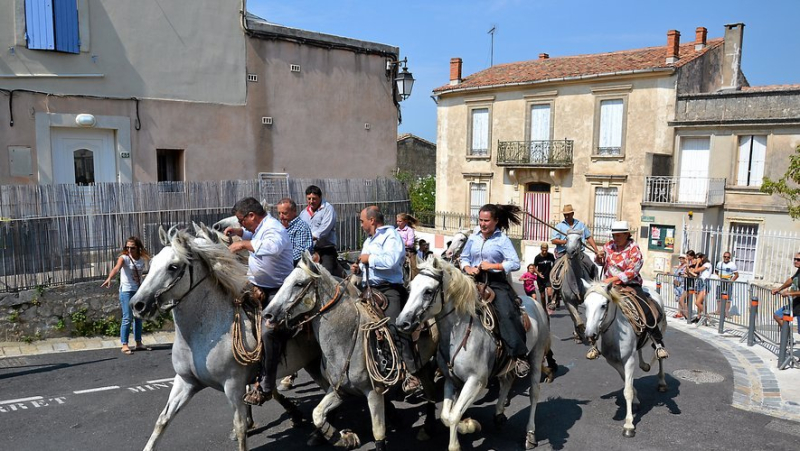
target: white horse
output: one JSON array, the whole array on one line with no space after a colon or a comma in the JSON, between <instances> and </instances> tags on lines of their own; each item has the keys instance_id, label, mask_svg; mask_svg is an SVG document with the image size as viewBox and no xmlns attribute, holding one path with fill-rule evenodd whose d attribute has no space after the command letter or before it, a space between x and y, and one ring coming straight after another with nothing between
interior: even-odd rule
<instances>
[{"instance_id":1,"label":"white horse","mask_svg":"<svg viewBox=\"0 0 800 451\"><path fill-rule=\"evenodd\" d=\"M411 281L409 298L396 323L399 329L405 331L415 330L421 322L435 318L440 332L437 361L445 377L445 397L442 405L441 420L450 430L449 451L460 450L457 432L470 432L480 427L475 420L462 420L465 411L478 397L482 389L486 387L491 376L499 377L500 389L495 411L495 423L500 427L507 421L504 413L505 405L514 377L510 372L497 375L499 368L494 368L498 352L497 339L485 326L478 313L478 299L476 286L472 278L462 273L459 269L440 258L433 258L421 265L419 274ZM522 303L532 326L527 332L526 341L529 350L528 359L531 369L529 377L530 389L530 408L525 444L526 450L536 446L534 418L540 390L541 363L550 343L550 333L547 316L540 304L525 296Z\"/></svg>"},{"instance_id":2,"label":"white horse","mask_svg":"<svg viewBox=\"0 0 800 451\"><path fill-rule=\"evenodd\" d=\"M655 352L649 363L642 358L642 350L645 345L653 342L645 330L638 336L632 322L624 315L622 306L625 301L620 297L620 293L610 285L596 282L585 284L586 292L584 303L586 310L586 336L593 340L601 337L600 349L608 364L618 371L624 382L623 392L627 409L623 431L624 437L633 437L636 431L633 422L632 404L640 405L633 383L634 366L637 352L639 359L639 368L648 373L654 360L659 360L658 392L667 392L663 364L663 360L656 359ZM655 302L659 320L656 326L660 328L663 337L667 325L660 296L654 292L649 294ZM639 326L646 325L646 318Z\"/></svg>"},{"instance_id":3,"label":"white horse","mask_svg":"<svg viewBox=\"0 0 800 451\"><path fill-rule=\"evenodd\" d=\"M232 328L236 310L232 301L240 296L247 283L246 275L247 267L223 244L215 242L211 233L205 233L203 238L196 238L182 231L170 230L169 237L161 228L159 234L164 248L152 259L149 273L130 302L135 316L139 318L149 318L159 311L172 311L175 328L175 338L172 350L172 361L176 376L167 402L156 423L145 450L153 450L171 420L197 392L207 387L223 391L234 411L233 430L240 451L246 450L246 428L252 424L249 407L242 402L246 386L256 375L257 365L243 365L237 362L232 352ZM287 344L286 360L277 373L282 377L304 368L319 382L319 361L320 351L314 340L301 333ZM247 349L255 349L256 343L248 320L244 319L241 323L241 332Z\"/></svg>"},{"instance_id":4,"label":"white horse","mask_svg":"<svg viewBox=\"0 0 800 451\"><path fill-rule=\"evenodd\" d=\"M448 247L441 256L444 260L452 262L459 258L462 251L471 232L470 230L461 230L454 235Z\"/></svg>"}]
</instances>

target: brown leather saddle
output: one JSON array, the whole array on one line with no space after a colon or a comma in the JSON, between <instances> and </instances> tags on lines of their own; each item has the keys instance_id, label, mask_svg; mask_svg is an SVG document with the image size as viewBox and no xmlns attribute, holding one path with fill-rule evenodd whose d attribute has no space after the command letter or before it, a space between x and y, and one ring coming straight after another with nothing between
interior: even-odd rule
<instances>
[{"instance_id":1,"label":"brown leather saddle","mask_svg":"<svg viewBox=\"0 0 800 451\"><path fill-rule=\"evenodd\" d=\"M495 319L496 320L498 316L494 307L493 302L495 298L495 292L485 283L476 283L476 285L480 299L488 306L489 310ZM531 327L530 319L526 312L522 307L522 303L520 297L513 298L517 305L520 316L520 321L522 322L525 332L529 331ZM499 332L497 329L493 332L499 336Z\"/></svg>"}]
</instances>

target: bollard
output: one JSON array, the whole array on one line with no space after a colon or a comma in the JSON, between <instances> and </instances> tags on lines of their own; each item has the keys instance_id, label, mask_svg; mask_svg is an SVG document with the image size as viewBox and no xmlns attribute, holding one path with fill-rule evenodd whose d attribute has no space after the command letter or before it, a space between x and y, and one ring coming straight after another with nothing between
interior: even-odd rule
<instances>
[{"instance_id":1,"label":"bollard","mask_svg":"<svg viewBox=\"0 0 800 451\"><path fill-rule=\"evenodd\" d=\"M660 295L661 295L661 291L662 285L661 281L657 281L656 284L656 292Z\"/></svg>"},{"instance_id":2,"label":"bollard","mask_svg":"<svg viewBox=\"0 0 800 451\"><path fill-rule=\"evenodd\" d=\"M780 329L780 343L778 357L778 368L783 370L786 366L787 358L787 351L789 352L788 356L791 356L792 350L788 349L789 339L793 325L792 322L793 318L789 315L785 314L783 316L783 322Z\"/></svg>"},{"instance_id":3,"label":"bollard","mask_svg":"<svg viewBox=\"0 0 800 451\"><path fill-rule=\"evenodd\" d=\"M747 340L747 346L752 347L755 343L755 333L756 321L758 309L758 305L759 301L757 296L754 293L751 297L750 309L750 313Z\"/></svg>"},{"instance_id":4,"label":"bollard","mask_svg":"<svg viewBox=\"0 0 800 451\"><path fill-rule=\"evenodd\" d=\"M723 334L724 330L724 323L726 318L727 308L729 300L729 297L727 289L721 292L721 296L719 308L720 308L719 320L718 331L719 334Z\"/></svg>"}]
</instances>

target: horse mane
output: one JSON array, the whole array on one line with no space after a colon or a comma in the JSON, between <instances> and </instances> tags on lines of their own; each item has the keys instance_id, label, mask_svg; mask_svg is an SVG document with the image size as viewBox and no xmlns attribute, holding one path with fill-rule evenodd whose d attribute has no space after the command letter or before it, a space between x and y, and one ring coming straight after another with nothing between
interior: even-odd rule
<instances>
[{"instance_id":1,"label":"horse mane","mask_svg":"<svg viewBox=\"0 0 800 451\"><path fill-rule=\"evenodd\" d=\"M443 275L449 280L445 286L444 297L452 302L457 313L474 316L477 309L477 289L473 278L461 272L456 266L449 263L439 257L434 257L433 259L426 261L419 266L419 271L426 270L437 276Z\"/></svg>"},{"instance_id":2,"label":"horse mane","mask_svg":"<svg viewBox=\"0 0 800 451\"><path fill-rule=\"evenodd\" d=\"M608 299L616 305L620 305L622 301L622 296L619 290L615 287L609 290L607 288L608 284L606 284L600 281L594 281L586 292L587 295L592 292L597 293Z\"/></svg>"},{"instance_id":3,"label":"horse mane","mask_svg":"<svg viewBox=\"0 0 800 451\"><path fill-rule=\"evenodd\" d=\"M233 296L240 296L248 282L247 275L247 266L241 262L236 254L231 253L224 244L215 243L207 239L197 239L185 231L171 228L169 232L170 243L178 259L187 264L191 264L195 255L206 264L209 270L209 275L224 291Z\"/></svg>"}]
</instances>

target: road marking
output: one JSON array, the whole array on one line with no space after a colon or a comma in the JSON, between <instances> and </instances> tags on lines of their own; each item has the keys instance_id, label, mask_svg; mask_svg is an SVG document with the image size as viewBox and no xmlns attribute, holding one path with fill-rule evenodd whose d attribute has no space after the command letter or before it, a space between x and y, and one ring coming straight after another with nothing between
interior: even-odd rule
<instances>
[{"instance_id":1,"label":"road marking","mask_svg":"<svg viewBox=\"0 0 800 451\"><path fill-rule=\"evenodd\" d=\"M155 380L151 380L146 382L148 384L153 384L157 383L170 382L174 381L174 377L170 377L172 378L167 378Z\"/></svg>"},{"instance_id":2,"label":"road marking","mask_svg":"<svg viewBox=\"0 0 800 451\"><path fill-rule=\"evenodd\" d=\"M81 390L73 391L74 394L80 394L96 392L112 390L118 389L121 387L116 385L114 386L109 386L90 389Z\"/></svg>"},{"instance_id":3,"label":"road marking","mask_svg":"<svg viewBox=\"0 0 800 451\"><path fill-rule=\"evenodd\" d=\"M36 396L32 397L24 398L8 400L4 401L0 401L0 405L25 402L43 399L43 397L41 396Z\"/></svg>"}]
</instances>

